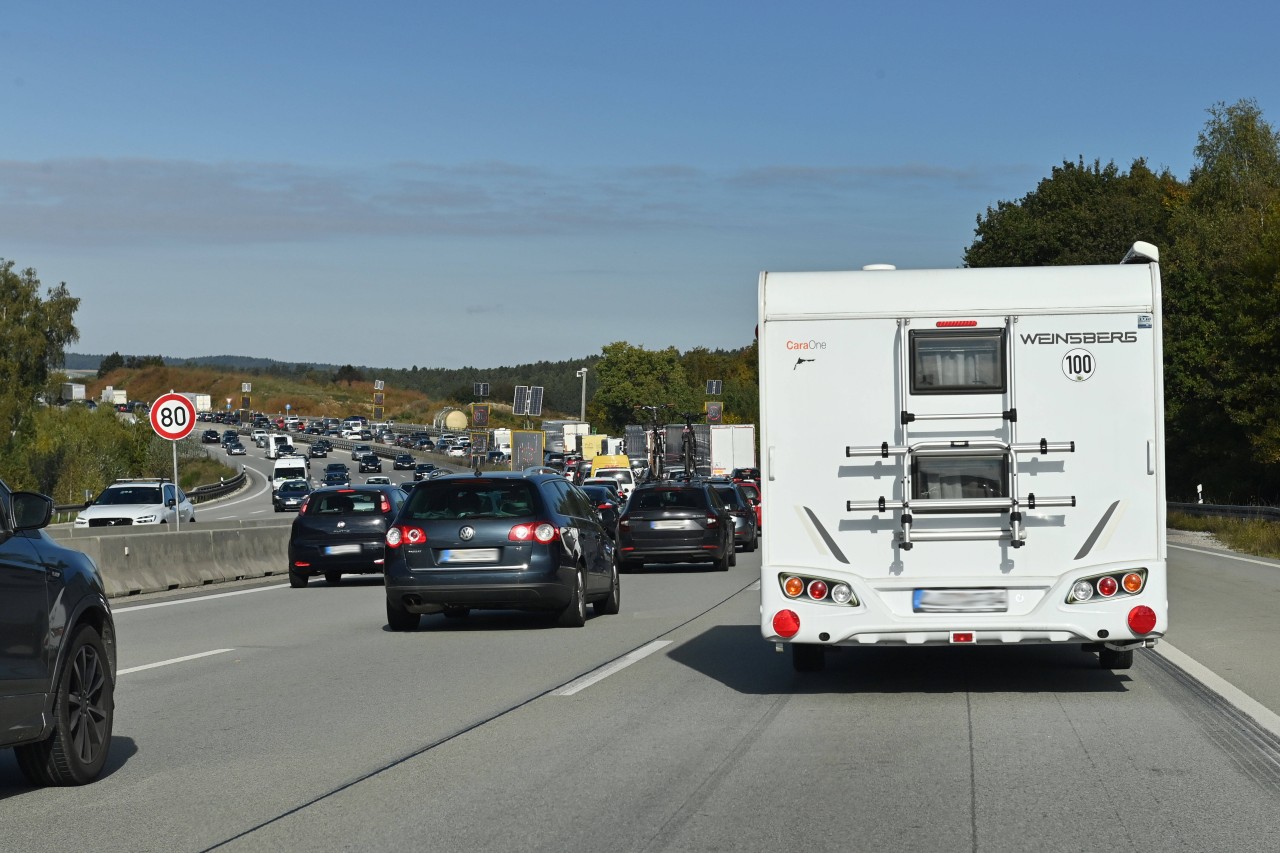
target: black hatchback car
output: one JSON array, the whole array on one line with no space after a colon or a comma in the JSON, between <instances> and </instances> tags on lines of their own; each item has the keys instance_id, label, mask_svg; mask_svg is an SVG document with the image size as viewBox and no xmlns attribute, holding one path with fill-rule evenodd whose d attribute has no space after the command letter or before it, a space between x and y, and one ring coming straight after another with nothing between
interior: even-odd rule
<instances>
[{"instance_id":1,"label":"black hatchback car","mask_svg":"<svg viewBox=\"0 0 1280 853\"><path fill-rule=\"evenodd\" d=\"M733 517L715 490L702 479L641 483L633 492L618 523L617 543L620 567L637 569L647 562L679 563L712 562L716 569L723 571L736 564Z\"/></svg>"},{"instance_id":2,"label":"black hatchback car","mask_svg":"<svg viewBox=\"0 0 1280 853\"><path fill-rule=\"evenodd\" d=\"M363 485L344 488L323 488L313 491L307 498L292 525L288 549L290 586L294 588L305 587L312 575L323 575L328 584L339 584L342 574L373 574L383 572L385 538L390 523L405 501L405 493L396 486Z\"/></svg>"},{"instance_id":3,"label":"black hatchback car","mask_svg":"<svg viewBox=\"0 0 1280 853\"><path fill-rule=\"evenodd\" d=\"M412 491L387 534L386 588L388 625L395 632L416 629L422 614L442 613L447 617L464 617L472 608L538 610L556 612L560 626L579 627L585 623L587 602L593 602L597 614L616 614L620 607L620 586L612 543L590 499L561 476L507 472L445 476L421 482Z\"/></svg>"},{"instance_id":4,"label":"black hatchback car","mask_svg":"<svg viewBox=\"0 0 1280 853\"><path fill-rule=\"evenodd\" d=\"M393 470L412 470L416 463L415 457L408 453L399 453L394 456L393 465Z\"/></svg>"},{"instance_id":5,"label":"black hatchback car","mask_svg":"<svg viewBox=\"0 0 1280 853\"><path fill-rule=\"evenodd\" d=\"M108 755L113 725L116 672L116 632L102 578L94 562L85 554L61 546L39 531L51 521L52 499L32 492L12 492L0 481L0 747L14 747L19 768L30 782L41 785L67 785L88 783L100 774Z\"/></svg>"}]
</instances>

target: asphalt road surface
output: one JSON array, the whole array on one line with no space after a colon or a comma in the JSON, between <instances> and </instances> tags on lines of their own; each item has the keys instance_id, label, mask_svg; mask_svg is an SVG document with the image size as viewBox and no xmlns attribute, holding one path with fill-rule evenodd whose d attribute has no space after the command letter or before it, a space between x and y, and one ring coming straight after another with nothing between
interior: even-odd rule
<instances>
[{"instance_id":1,"label":"asphalt road surface","mask_svg":"<svg viewBox=\"0 0 1280 853\"><path fill-rule=\"evenodd\" d=\"M800 675L758 635L758 555L742 554L729 574L682 566L623 575L622 612L568 630L537 614L475 613L462 621L426 616L419 631L400 635L386 630L382 587L375 577L295 590L262 580L201 594L169 594L115 602L121 652L115 739L105 777L81 789L31 789L24 784L9 751L0 752L0 849L18 851L376 850L629 851L1275 851L1280 849L1280 740L1152 651L1140 651L1130 672L1106 672L1077 647L850 649L832 656L824 673Z\"/></svg>"}]
</instances>

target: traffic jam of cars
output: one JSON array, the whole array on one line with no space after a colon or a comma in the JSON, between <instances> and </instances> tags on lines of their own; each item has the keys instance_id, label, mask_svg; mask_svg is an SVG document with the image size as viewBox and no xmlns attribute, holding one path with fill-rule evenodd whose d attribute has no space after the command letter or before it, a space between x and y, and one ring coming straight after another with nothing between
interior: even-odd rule
<instances>
[{"instance_id":1,"label":"traffic jam of cars","mask_svg":"<svg viewBox=\"0 0 1280 853\"><path fill-rule=\"evenodd\" d=\"M304 590L315 577L337 586L348 576L379 575L385 592L386 628L395 632L419 630L436 617L453 621L479 610L542 612L557 626L574 627L621 612L621 573L656 564L683 563L723 572L735 564L738 551L755 551L761 538L759 470L736 469L727 477L653 477L644 469L557 453L544 454L543 464L516 471L491 469L511 460L504 450L473 453L466 436L374 429L359 417L307 425L299 419L274 423L263 418L242 431L234 421L218 419L231 428L199 430L193 437L232 456L244 455L249 441L271 461L269 479L272 510L293 513L287 544L289 586ZM103 580L93 559L38 533L51 522L53 503L46 495L12 491L0 484L0 603L26 607L31 636L10 649L43 647L49 655L48 684L19 685L24 692L12 695L12 685L0 678L0 748L13 746L20 770L35 785L87 784L103 773L114 717L116 635ZM78 508L72 528L156 526L174 529L197 521L193 501L178 484L166 478L116 479ZM27 607L20 571L32 561L57 566L58 595L40 596L49 608ZM351 458L330 461L336 438ZM441 462L423 461L421 453L434 454Z\"/></svg>"}]
</instances>

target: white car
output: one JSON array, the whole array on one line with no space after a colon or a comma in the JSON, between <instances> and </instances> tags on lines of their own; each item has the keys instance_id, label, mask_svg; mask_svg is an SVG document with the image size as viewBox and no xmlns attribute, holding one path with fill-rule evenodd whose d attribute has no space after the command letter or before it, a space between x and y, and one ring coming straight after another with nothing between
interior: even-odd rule
<instances>
[{"instance_id":1,"label":"white car","mask_svg":"<svg viewBox=\"0 0 1280 853\"><path fill-rule=\"evenodd\" d=\"M365 483L367 485L393 485L390 477L383 475L374 475L366 478Z\"/></svg>"},{"instance_id":2,"label":"white car","mask_svg":"<svg viewBox=\"0 0 1280 853\"><path fill-rule=\"evenodd\" d=\"M351 460L358 460L365 455L372 454L373 450L369 444L355 444L351 451Z\"/></svg>"},{"instance_id":3,"label":"white car","mask_svg":"<svg viewBox=\"0 0 1280 853\"><path fill-rule=\"evenodd\" d=\"M179 518L183 524L195 521L193 504L178 486L171 481L156 479L117 480L109 486L79 513L73 525L77 528L167 524L176 522Z\"/></svg>"},{"instance_id":4,"label":"white car","mask_svg":"<svg viewBox=\"0 0 1280 853\"><path fill-rule=\"evenodd\" d=\"M468 454L468 448L461 445L453 445L448 448L447 455L451 457L466 457Z\"/></svg>"}]
</instances>

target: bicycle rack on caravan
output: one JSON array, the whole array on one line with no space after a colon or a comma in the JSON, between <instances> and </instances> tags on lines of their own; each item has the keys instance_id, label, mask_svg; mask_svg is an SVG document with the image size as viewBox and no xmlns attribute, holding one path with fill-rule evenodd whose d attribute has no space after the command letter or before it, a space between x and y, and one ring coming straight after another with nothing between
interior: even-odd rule
<instances>
[{"instance_id":1,"label":"bicycle rack on caravan","mask_svg":"<svg viewBox=\"0 0 1280 853\"><path fill-rule=\"evenodd\" d=\"M1046 497L1030 493L1024 497L1018 492L1018 454L1045 454L1075 451L1075 441L1050 442L1043 438L1033 443L1018 443L1013 328L1016 317L1005 317L1003 339L1007 380L1003 399L1007 399L1008 409L997 412L927 413L910 412L906 403L911 386L907 368L910 363L909 319L898 318L898 385L903 403L899 408L903 445L847 446L845 457L898 457L901 467L902 499L893 501L882 496L876 501L846 501L846 512L883 512L890 508L901 511L901 531L897 544L905 551L922 541L1008 540L1013 548L1021 548L1027 540L1022 511L1045 507L1075 507L1076 496ZM987 497L913 498L912 470L918 458L993 456L1001 453L1007 467L1005 494ZM987 420L1000 421L1006 435L995 439L928 440L912 443L909 436L910 424L920 421L950 421L955 420ZM935 529L913 529L916 513L955 515L993 512L1009 515L1009 526Z\"/></svg>"}]
</instances>

